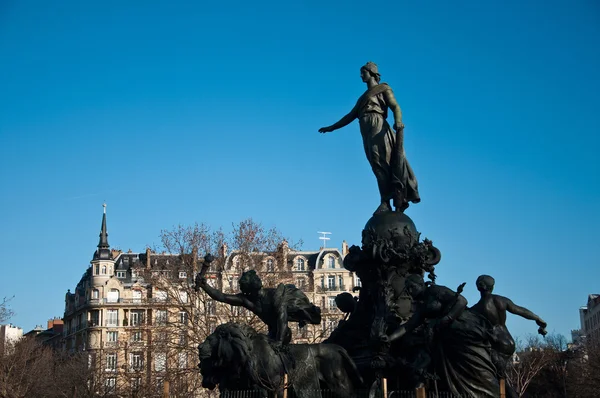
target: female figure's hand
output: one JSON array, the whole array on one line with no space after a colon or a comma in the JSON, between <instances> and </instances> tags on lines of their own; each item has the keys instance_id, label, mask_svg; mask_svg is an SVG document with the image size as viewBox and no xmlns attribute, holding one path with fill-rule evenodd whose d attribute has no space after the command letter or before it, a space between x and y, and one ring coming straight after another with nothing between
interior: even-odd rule
<instances>
[{"instance_id":1,"label":"female figure's hand","mask_svg":"<svg viewBox=\"0 0 600 398\"><path fill-rule=\"evenodd\" d=\"M404 128L405 127L401 120L394 123L394 130L397 132L402 131Z\"/></svg>"}]
</instances>

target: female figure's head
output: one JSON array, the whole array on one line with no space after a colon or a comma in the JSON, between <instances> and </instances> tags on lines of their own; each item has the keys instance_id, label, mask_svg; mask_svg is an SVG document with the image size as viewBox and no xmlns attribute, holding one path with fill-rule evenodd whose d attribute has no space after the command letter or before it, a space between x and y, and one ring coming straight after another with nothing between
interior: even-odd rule
<instances>
[{"instance_id":1,"label":"female figure's head","mask_svg":"<svg viewBox=\"0 0 600 398\"><path fill-rule=\"evenodd\" d=\"M240 290L244 295L252 297L256 297L260 291L262 287L262 282L260 278L254 270L250 270L243 273L239 281Z\"/></svg>"},{"instance_id":2,"label":"female figure's head","mask_svg":"<svg viewBox=\"0 0 600 398\"><path fill-rule=\"evenodd\" d=\"M415 274L411 274L406 278L405 283L405 288L409 295L413 298L417 298L421 296L425 290L425 284L423 278L419 275Z\"/></svg>"},{"instance_id":3,"label":"female figure's head","mask_svg":"<svg viewBox=\"0 0 600 398\"><path fill-rule=\"evenodd\" d=\"M369 79L373 79L378 85L380 81L380 75L378 72L378 68L376 64L372 62L368 62L362 67L361 68L361 78L363 82L368 83Z\"/></svg>"}]
</instances>

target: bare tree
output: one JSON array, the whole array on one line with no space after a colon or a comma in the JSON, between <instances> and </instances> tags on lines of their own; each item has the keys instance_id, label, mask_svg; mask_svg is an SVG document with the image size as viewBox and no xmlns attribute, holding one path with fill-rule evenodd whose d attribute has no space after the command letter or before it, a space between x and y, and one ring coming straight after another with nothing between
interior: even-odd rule
<instances>
[{"instance_id":1,"label":"bare tree","mask_svg":"<svg viewBox=\"0 0 600 398\"><path fill-rule=\"evenodd\" d=\"M14 317L14 311L10 308L9 304L10 302L14 297L14 296L9 298L5 297L0 302L0 324L2 324L8 321L13 315Z\"/></svg>"},{"instance_id":2,"label":"bare tree","mask_svg":"<svg viewBox=\"0 0 600 398\"><path fill-rule=\"evenodd\" d=\"M0 398L17 398L40 397L54 398L91 397L95 395L86 391L90 374L88 369L86 357L83 353L69 354L56 351L31 337L27 337L11 343L10 349L0 354Z\"/></svg>"},{"instance_id":3,"label":"bare tree","mask_svg":"<svg viewBox=\"0 0 600 398\"><path fill-rule=\"evenodd\" d=\"M225 234L222 229L213 230L203 223L190 226L177 226L170 230L161 231L161 247L155 248L151 268L145 270L144 278L155 288L163 292L166 299L159 321L152 325L152 349L155 363L159 362L161 366L153 371L162 377L163 382L168 382L171 396L183 397L205 395L210 393L202 387L198 369L198 355L197 348L218 325L225 322L245 323L263 332L266 328L256 315L241 307L236 307L214 301L201 289L195 289L194 276L205 266L204 259L206 254L214 254L214 259L204 273L210 285L227 293L236 293L241 272L251 268L256 270L262 278L265 287L273 287L280 283L289 283L293 281L291 269L285 258L285 251L291 247L282 234L275 228L268 229L251 219L247 219L232 225L231 233ZM291 248L299 247L298 243Z\"/></svg>"},{"instance_id":4,"label":"bare tree","mask_svg":"<svg viewBox=\"0 0 600 398\"><path fill-rule=\"evenodd\" d=\"M548 365L552 359L553 355L542 343L538 337L532 335L527 338L527 342L523 345L519 339L515 341L517 346L516 355L512 362L507 369L507 378L509 383L518 395L520 397L524 396L529 386L538 373Z\"/></svg>"},{"instance_id":5,"label":"bare tree","mask_svg":"<svg viewBox=\"0 0 600 398\"><path fill-rule=\"evenodd\" d=\"M568 370L567 389L569 397L586 398L590 398L597 397L600 384L600 340L587 337L584 341L582 345L575 347L573 354L569 362Z\"/></svg>"}]
</instances>

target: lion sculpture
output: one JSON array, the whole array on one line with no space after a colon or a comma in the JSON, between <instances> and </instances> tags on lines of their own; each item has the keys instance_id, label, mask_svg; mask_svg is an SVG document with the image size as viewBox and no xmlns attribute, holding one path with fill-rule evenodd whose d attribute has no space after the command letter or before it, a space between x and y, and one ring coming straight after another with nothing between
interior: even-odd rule
<instances>
[{"instance_id":1,"label":"lion sculpture","mask_svg":"<svg viewBox=\"0 0 600 398\"><path fill-rule=\"evenodd\" d=\"M342 347L334 344L291 344L277 350L267 336L259 333L249 326L232 323L219 325L198 347L203 387L213 389L218 385L222 396L232 391L259 391L261 397L283 396L284 375L288 374L288 383L297 398L319 398L321 390L330 390L335 397L348 398L356 396L356 391L362 384L362 379L353 361Z\"/></svg>"}]
</instances>

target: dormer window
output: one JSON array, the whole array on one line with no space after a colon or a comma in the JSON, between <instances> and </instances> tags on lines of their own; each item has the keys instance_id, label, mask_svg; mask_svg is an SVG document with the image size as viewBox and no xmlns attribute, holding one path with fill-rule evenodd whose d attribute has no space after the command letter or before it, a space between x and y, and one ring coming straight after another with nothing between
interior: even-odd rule
<instances>
[{"instance_id":1,"label":"dormer window","mask_svg":"<svg viewBox=\"0 0 600 398\"><path fill-rule=\"evenodd\" d=\"M305 271L305 260L302 258L297 258L296 261L296 267L297 271Z\"/></svg>"},{"instance_id":2,"label":"dormer window","mask_svg":"<svg viewBox=\"0 0 600 398\"><path fill-rule=\"evenodd\" d=\"M267 272L274 272L275 270L274 260L272 259L268 259L266 262Z\"/></svg>"},{"instance_id":3,"label":"dormer window","mask_svg":"<svg viewBox=\"0 0 600 398\"><path fill-rule=\"evenodd\" d=\"M329 257L328 258L328 268L332 269L335 268L335 257L331 256Z\"/></svg>"},{"instance_id":4,"label":"dormer window","mask_svg":"<svg viewBox=\"0 0 600 398\"><path fill-rule=\"evenodd\" d=\"M187 278L187 272L183 271L180 271L179 273L179 277L180 279L184 279Z\"/></svg>"},{"instance_id":5,"label":"dormer window","mask_svg":"<svg viewBox=\"0 0 600 398\"><path fill-rule=\"evenodd\" d=\"M126 272L124 271L117 271L116 275L118 279L119 278L125 278L126 276Z\"/></svg>"}]
</instances>

